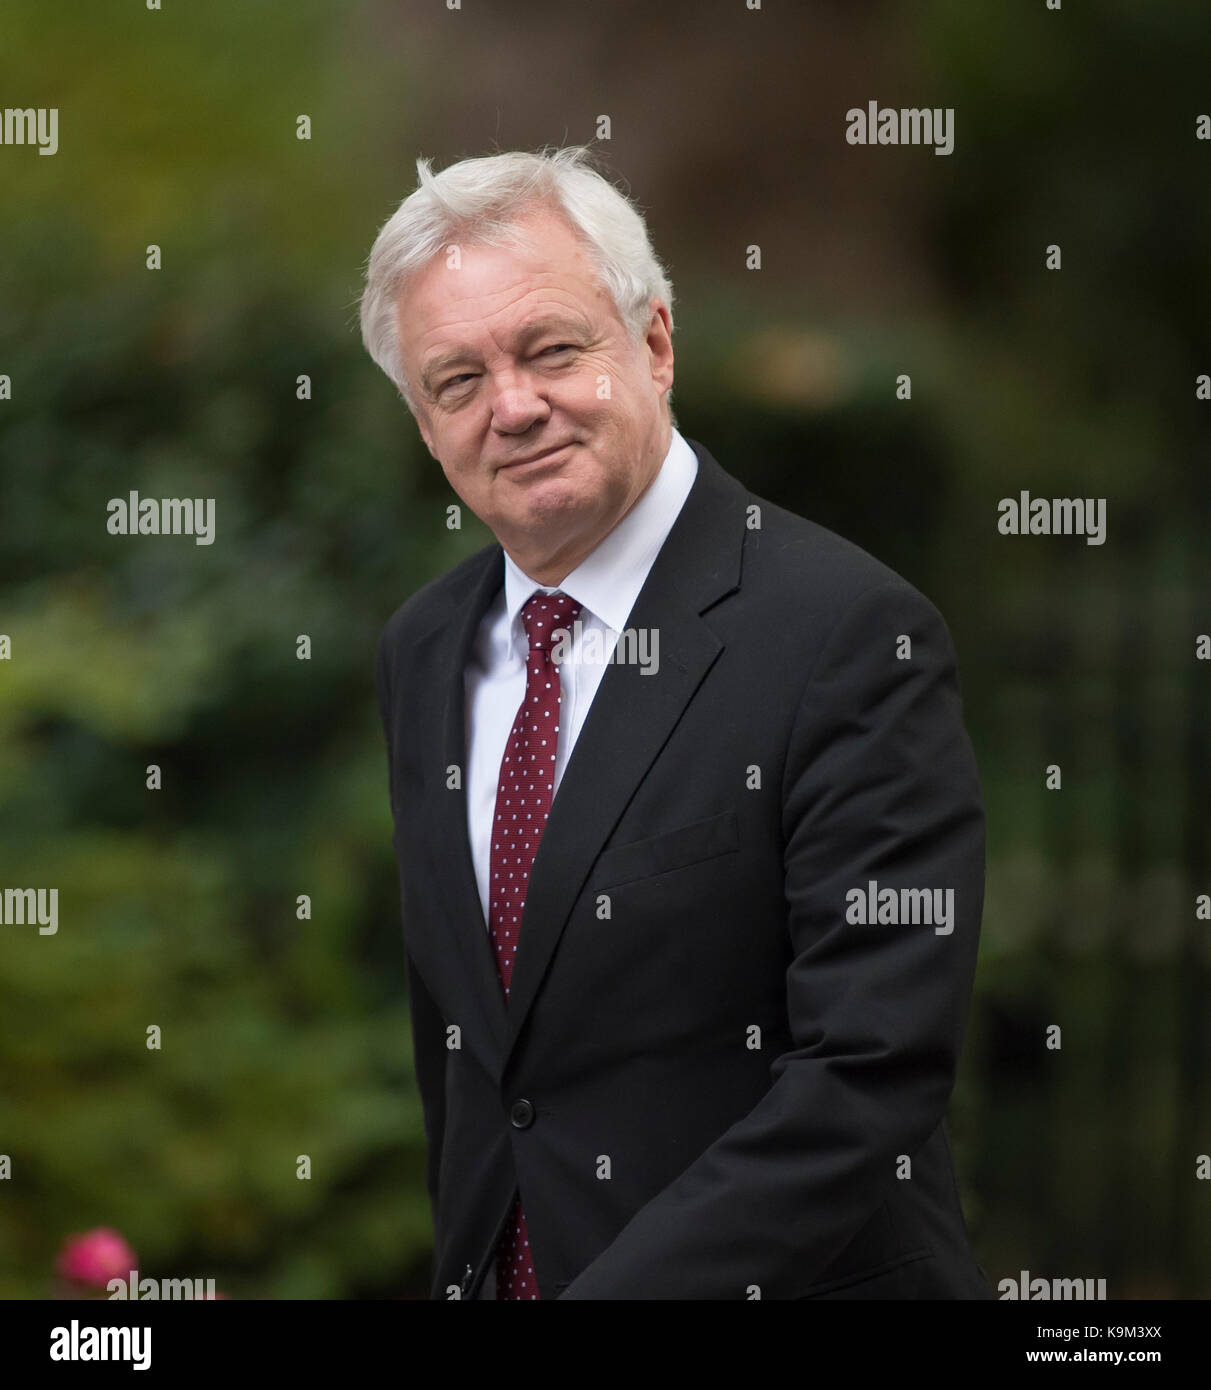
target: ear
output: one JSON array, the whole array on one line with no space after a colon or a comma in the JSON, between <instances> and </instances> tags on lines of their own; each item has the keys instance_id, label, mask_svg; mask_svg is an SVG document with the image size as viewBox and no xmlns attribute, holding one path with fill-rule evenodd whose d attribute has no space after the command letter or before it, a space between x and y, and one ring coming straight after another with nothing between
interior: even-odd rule
<instances>
[{"instance_id":1,"label":"ear","mask_svg":"<svg viewBox=\"0 0 1211 1390\"><path fill-rule=\"evenodd\" d=\"M652 315L645 338L645 343L650 355L650 365L653 382L664 395L672 388L674 376L674 355L671 341L672 327L668 308L659 298L653 297L651 304Z\"/></svg>"}]
</instances>

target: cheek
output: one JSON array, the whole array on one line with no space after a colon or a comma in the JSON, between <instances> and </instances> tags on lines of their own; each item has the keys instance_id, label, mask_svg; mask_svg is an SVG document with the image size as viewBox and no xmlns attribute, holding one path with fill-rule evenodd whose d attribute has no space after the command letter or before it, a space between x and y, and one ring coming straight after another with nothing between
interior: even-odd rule
<instances>
[{"instance_id":1,"label":"cheek","mask_svg":"<svg viewBox=\"0 0 1211 1390\"><path fill-rule=\"evenodd\" d=\"M629 365L614 359L599 358L585 362L582 369L570 385L575 397L582 402L586 410L606 415L617 412L620 405L633 396L635 389L635 378ZM599 395L608 387L609 397Z\"/></svg>"},{"instance_id":2,"label":"cheek","mask_svg":"<svg viewBox=\"0 0 1211 1390\"><path fill-rule=\"evenodd\" d=\"M441 459L442 470L449 485L460 498L465 498L474 491L476 472L473 461L468 460L465 454L447 440L443 443L439 439L439 447L442 448Z\"/></svg>"},{"instance_id":3,"label":"cheek","mask_svg":"<svg viewBox=\"0 0 1211 1390\"><path fill-rule=\"evenodd\" d=\"M448 416L433 422L433 438L438 456L442 461L443 469L452 485L457 481L473 479L477 472L484 435L483 430L467 415Z\"/></svg>"},{"instance_id":4,"label":"cheek","mask_svg":"<svg viewBox=\"0 0 1211 1390\"><path fill-rule=\"evenodd\" d=\"M610 389L610 398L599 403L603 414L609 417L615 430L626 434L644 407L644 383L628 366L616 366L609 375Z\"/></svg>"}]
</instances>

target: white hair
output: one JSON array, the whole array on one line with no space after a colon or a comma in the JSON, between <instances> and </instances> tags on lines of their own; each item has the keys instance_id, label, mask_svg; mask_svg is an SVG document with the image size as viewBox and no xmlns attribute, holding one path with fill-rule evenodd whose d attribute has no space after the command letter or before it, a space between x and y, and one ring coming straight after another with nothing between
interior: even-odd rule
<instances>
[{"instance_id":1,"label":"white hair","mask_svg":"<svg viewBox=\"0 0 1211 1390\"><path fill-rule=\"evenodd\" d=\"M627 198L590 165L588 146L574 146L531 153L518 151L463 160L434 175L426 158L417 159L418 186L380 229L369 255L359 314L364 347L416 412L403 370L397 332L396 301L406 280L454 241L461 245L502 246L520 249L531 246L516 224L522 217L545 206L562 213L591 256L599 285L610 295L632 342L639 343L651 322L651 298L658 297L672 314L672 289L666 273L653 251L643 217Z\"/></svg>"}]
</instances>

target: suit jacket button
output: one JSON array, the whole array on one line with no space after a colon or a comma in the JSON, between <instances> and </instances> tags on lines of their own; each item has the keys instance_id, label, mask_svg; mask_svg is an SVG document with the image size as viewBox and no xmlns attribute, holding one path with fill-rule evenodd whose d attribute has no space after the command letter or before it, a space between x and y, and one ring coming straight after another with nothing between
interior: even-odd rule
<instances>
[{"instance_id":1,"label":"suit jacket button","mask_svg":"<svg viewBox=\"0 0 1211 1390\"><path fill-rule=\"evenodd\" d=\"M534 1121L534 1108L531 1102L523 1098L514 1102L511 1108L511 1121L514 1127L522 1129L529 1127Z\"/></svg>"}]
</instances>

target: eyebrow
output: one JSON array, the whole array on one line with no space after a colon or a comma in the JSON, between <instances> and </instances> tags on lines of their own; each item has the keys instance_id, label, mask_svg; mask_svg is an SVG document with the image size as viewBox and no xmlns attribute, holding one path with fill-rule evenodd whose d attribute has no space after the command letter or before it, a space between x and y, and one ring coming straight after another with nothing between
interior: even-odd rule
<instances>
[{"instance_id":1,"label":"eyebrow","mask_svg":"<svg viewBox=\"0 0 1211 1390\"><path fill-rule=\"evenodd\" d=\"M580 320L564 315L547 315L536 319L525 325L518 333L518 342L523 345L549 332L565 333L571 336L582 334L586 327ZM428 361L420 373L420 383L425 393L431 393L435 378L451 367L478 359L474 350L464 347L440 354Z\"/></svg>"}]
</instances>

